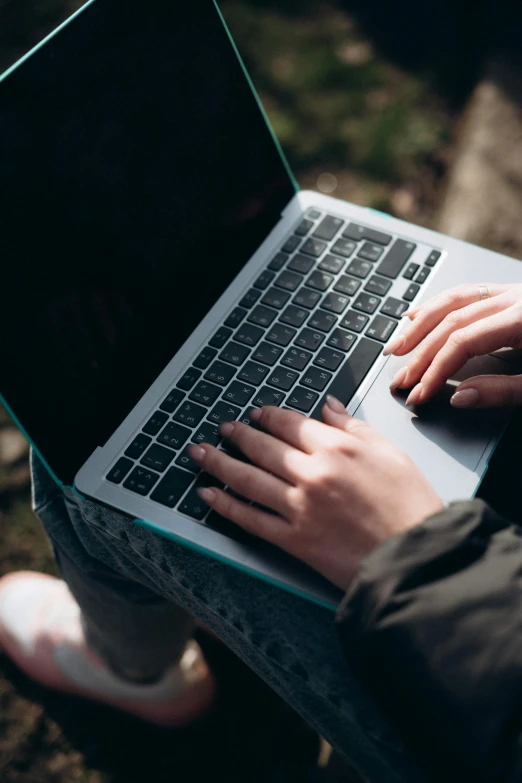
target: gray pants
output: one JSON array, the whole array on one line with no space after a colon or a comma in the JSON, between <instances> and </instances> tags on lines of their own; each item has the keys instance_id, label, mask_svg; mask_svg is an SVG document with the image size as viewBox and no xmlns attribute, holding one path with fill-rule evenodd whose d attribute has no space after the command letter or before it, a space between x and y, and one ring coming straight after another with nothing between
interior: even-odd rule
<instances>
[{"instance_id":1,"label":"gray pants","mask_svg":"<svg viewBox=\"0 0 522 783\"><path fill-rule=\"evenodd\" d=\"M58 487L38 460L33 458L34 505L51 539L65 579L80 606L90 642L114 670L153 676L177 660L194 626L194 616L203 622L372 783L421 783L423 779L414 768L403 747L351 673L337 641L333 613L135 525L128 516L77 497L73 491Z\"/></svg>"}]
</instances>

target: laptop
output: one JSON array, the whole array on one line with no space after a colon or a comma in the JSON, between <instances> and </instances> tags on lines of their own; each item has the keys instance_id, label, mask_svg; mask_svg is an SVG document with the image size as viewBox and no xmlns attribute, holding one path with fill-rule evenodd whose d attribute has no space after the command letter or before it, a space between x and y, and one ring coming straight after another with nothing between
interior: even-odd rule
<instances>
[{"instance_id":1,"label":"laptop","mask_svg":"<svg viewBox=\"0 0 522 783\"><path fill-rule=\"evenodd\" d=\"M327 392L339 397L354 416L361 417L410 454L444 500L473 497L507 419L506 412L477 413L453 410L443 399L413 411L387 389L402 360L382 356L387 341L404 327L400 316L411 305L460 282L522 282L522 267L514 260L368 209L313 192L299 191L216 5L209 0L180 4L91 0L4 75L0 83L0 147L2 267L0 387L3 401L57 482L85 496L125 512L137 523L333 609L340 592L302 564L210 512L195 490L210 479L200 473L186 451L189 443L208 442L221 446L218 424L230 420L248 421L252 407L275 404L318 418ZM517 372L508 354L479 358L462 372Z\"/></svg>"}]
</instances>

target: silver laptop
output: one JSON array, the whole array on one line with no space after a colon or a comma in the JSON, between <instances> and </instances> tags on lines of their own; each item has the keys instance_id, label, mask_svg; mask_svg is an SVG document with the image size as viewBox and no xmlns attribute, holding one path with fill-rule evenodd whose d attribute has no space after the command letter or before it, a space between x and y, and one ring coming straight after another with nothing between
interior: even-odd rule
<instances>
[{"instance_id":1,"label":"silver laptop","mask_svg":"<svg viewBox=\"0 0 522 783\"><path fill-rule=\"evenodd\" d=\"M2 267L0 387L3 399L58 483L127 513L140 524L332 608L338 600L338 591L297 561L243 533L207 508L195 490L209 480L188 457L187 445L204 441L220 445L218 423L233 419L248 422L252 406L280 405L318 418L327 392L341 398L351 413L364 419L409 453L446 502L475 493L506 420L506 413L479 414L454 410L442 399L411 412L387 387L402 360L383 357L384 344L402 329L401 313L436 292L463 282L522 282L520 263L380 213L312 192L299 192L216 6L208 0L182 4L92 0L4 75L0 85L0 148ZM508 355L478 359L462 375L479 372L515 372Z\"/></svg>"}]
</instances>

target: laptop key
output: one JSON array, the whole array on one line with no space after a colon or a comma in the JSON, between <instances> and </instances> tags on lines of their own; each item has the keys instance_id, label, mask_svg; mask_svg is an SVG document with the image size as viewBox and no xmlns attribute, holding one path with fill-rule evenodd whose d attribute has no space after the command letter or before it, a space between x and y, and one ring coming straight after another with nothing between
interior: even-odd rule
<instances>
[{"instance_id":1,"label":"laptop key","mask_svg":"<svg viewBox=\"0 0 522 783\"><path fill-rule=\"evenodd\" d=\"M293 272L289 272L287 269L280 273L280 274L275 281L275 285L285 290L290 292L294 292L299 286L303 281L303 277L300 275Z\"/></svg>"},{"instance_id":2,"label":"laptop key","mask_svg":"<svg viewBox=\"0 0 522 783\"><path fill-rule=\"evenodd\" d=\"M305 327L299 334L295 341L295 345L314 352L319 346L323 340L325 335L322 333Z\"/></svg>"},{"instance_id":3,"label":"laptop key","mask_svg":"<svg viewBox=\"0 0 522 783\"><path fill-rule=\"evenodd\" d=\"M283 392L266 386L259 390L252 402L256 406L277 406L281 404L285 396Z\"/></svg>"},{"instance_id":4,"label":"laptop key","mask_svg":"<svg viewBox=\"0 0 522 783\"><path fill-rule=\"evenodd\" d=\"M264 290L270 285L275 277L275 273L269 270L264 270L254 283L254 287L259 289Z\"/></svg>"},{"instance_id":5,"label":"laptop key","mask_svg":"<svg viewBox=\"0 0 522 783\"><path fill-rule=\"evenodd\" d=\"M330 215L326 215L313 233L313 236L320 239L331 240L338 232L344 224L344 220Z\"/></svg>"},{"instance_id":6,"label":"laptop key","mask_svg":"<svg viewBox=\"0 0 522 783\"><path fill-rule=\"evenodd\" d=\"M281 315L280 317L280 321L291 326L294 326L298 328L305 322L309 314L309 311L305 309L296 307L295 305L289 305Z\"/></svg>"},{"instance_id":7,"label":"laptop key","mask_svg":"<svg viewBox=\"0 0 522 783\"><path fill-rule=\"evenodd\" d=\"M272 366L278 361L279 357L282 353L282 348L270 344L266 342L263 342L257 347L252 356L254 360L270 366Z\"/></svg>"},{"instance_id":8,"label":"laptop key","mask_svg":"<svg viewBox=\"0 0 522 783\"><path fill-rule=\"evenodd\" d=\"M234 336L235 340L248 346L252 347L256 345L264 334L263 330L257 326L244 323L237 331Z\"/></svg>"},{"instance_id":9,"label":"laptop key","mask_svg":"<svg viewBox=\"0 0 522 783\"><path fill-rule=\"evenodd\" d=\"M289 264L287 268L292 271L296 272L303 275L307 274L314 265L315 262L313 258L307 257L301 254L296 254L292 260Z\"/></svg>"},{"instance_id":10,"label":"laptop key","mask_svg":"<svg viewBox=\"0 0 522 783\"><path fill-rule=\"evenodd\" d=\"M159 478L158 474L145 467L136 466L123 483L123 487L143 496L148 494Z\"/></svg>"},{"instance_id":11,"label":"laptop key","mask_svg":"<svg viewBox=\"0 0 522 783\"><path fill-rule=\"evenodd\" d=\"M308 277L306 281L306 285L316 289L320 291L325 291L329 286L333 280L333 276L320 270L316 270Z\"/></svg>"},{"instance_id":12,"label":"laptop key","mask_svg":"<svg viewBox=\"0 0 522 783\"><path fill-rule=\"evenodd\" d=\"M179 455L176 460L176 464L194 473L199 473L201 469L197 462L193 460L188 451L189 446L185 446L183 450Z\"/></svg>"},{"instance_id":13,"label":"laptop key","mask_svg":"<svg viewBox=\"0 0 522 783\"><path fill-rule=\"evenodd\" d=\"M419 269L421 265L414 263L410 263L407 267L402 276L406 279L413 279L413 278Z\"/></svg>"},{"instance_id":14,"label":"laptop key","mask_svg":"<svg viewBox=\"0 0 522 783\"><path fill-rule=\"evenodd\" d=\"M139 433L134 439L124 452L126 456L132 459L136 460L140 458L145 451L149 444L151 443L152 439L146 435Z\"/></svg>"},{"instance_id":15,"label":"laptop key","mask_svg":"<svg viewBox=\"0 0 522 783\"><path fill-rule=\"evenodd\" d=\"M243 297L240 301L239 304L241 307L249 309L256 303L258 299L261 294L261 291L255 288L251 288Z\"/></svg>"},{"instance_id":16,"label":"laptop key","mask_svg":"<svg viewBox=\"0 0 522 783\"><path fill-rule=\"evenodd\" d=\"M392 278L396 278L402 270L404 266L411 256L416 248L415 244L398 238L391 247L380 264L377 269L377 273Z\"/></svg>"},{"instance_id":17,"label":"laptop key","mask_svg":"<svg viewBox=\"0 0 522 783\"><path fill-rule=\"evenodd\" d=\"M369 314L373 314L381 302L379 298L364 293L360 293L353 304L353 308Z\"/></svg>"},{"instance_id":18,"label":"laptop key","mask_svg":"<svg viewBox=\"0 0 522 783\"><path fill-rule=\"evenodd\" d=\"M267 367L252 361L248 361L238 374L237 378L242 381L256 385L258 385L264 380L270 369Z\"/></svg>"},{"instance_id":19,"label":"laptop key","mask_svg":"<svg viewBox=\"0 0 522 783\"><path fill-rule=\"evenodd\" d=\"M184 390L190 390L195 383L202 374L201 370L194 367L190 367L184 374L177 383L177 387L178 387Z\"/></svg>"},{"instance_id":20,"label":"laptop key","mask_svg":"<svg viewBox=\"0 0 522 783\"><path fill-rule=\"evenodd\" d=\"M299 371L303 370L311 359L313 354L307 351L294 347L288 349L281 361L281 364Z\"/></svg>"},{"instance_id":21,"label":"laptop key","mask_svg":"<svg viewBox=\"0 0 522 783\"><path fill-rule=\"evenodd\" d=\"M344 317L339 326L344 329L348 329L354 332L359 333L364 329L369 320L368 316L360 314L350 310Z\"/></svg>"},{"instance_id":22,"label":"laptop key","mask_svg":"<svg viewBox=\"0 0 522 783\"><path fill-rule=\"evenodd\" d=\"M277 315L277 311L261 304L255 307L251 312L247 320L250 322L263 327L269 327Z\"/></svg>"},{"instance_id":23,"label":"laptop key","mask_svg":"<svg viewBox=\"0 0 522 783\"><path fill-rule=\"evenodd\" d=\"M351 349L357 338L352 334L341 329L337 328L332 332L327 341L326 345L340 350L346 352Z\"/></svg>"},{"instance_id":24,"label":"laptop key","mask_svg":"<svg viewBox=\"0 0 522 783\"><path fill-rule=\"evenodd\" d=\"M236 371L233 367L220 361L215 361L207 371L205 374L204 378L225 387L230 382Z\"/></svg>"},{"instance_id":25,"label":"laptop key","mask_svg":"<svg viewBox=\"0 0 522 783\"><path fill-rule=\"evenodd\" d=\"M242 345L233 341L229 341L219 355L219 359L220 359L236 366L239 366L243 363L250 353L250 349L244 345Z\"/></svg>"},{"instance_id":26,"label":"laptop key","mask_svg":"<svg viewBox=\"0 0 522 783\"><path fill-rule=\"evenodd\" d=\"M185 394L179 390L173 389L167 396L160 406L161 410L171 414L176 408L180 402L185 398ZM218 352L214 351L214 355Z\"/></svg>"},{"instance_id":27,"label":"laptop key","mask_svg":"<svg viewBox=\"0 0 522 783\"><path fill-rule=\"evenodd\" d=\"M421 284L425 282L429 275L431 271L430 267L424 266L419 272L415 278L414 282L417 283Z\"/></svg>"},{"instance_id":28,"label":"laptop key","mask_svg":"<svg viewBox=\"0 0 522 783\"><path fill-rule=\"evenodd\" d=\"M364 287L364 291L381 296L384 296L389 290L392 284L392 281L373 275L369 280Z\"/></svg>"},{"instance_id":29,"label":"laptop key","mask_svg":"<svg viewBox=\"0 0 522 783\"><path fill-rule=\"evenodd\" d=\"M217 354L217 349L207 346L202 350L198 356L194 361L194 365L200 369L206 369Z\"/></svg>"},{"instance_id":30,"label":"laptop key","mask_svg":"<svg viewBox=\"0 0 522 783\"><path fill-rule=\"evenodd\" d=\"M115 464L111 469L105 478L112 483L119 484L127 474L133 466L133 462L125 457L120 457Z\"/></svg>"},{"instance_id":31,"label":"laptop key","mask_svg":"<svg viewBox=\"0 0 522 783\"><path fill-rule=\"evenodd\" d=\"M345 263L345 259L337 258L332 255L326 255L325 257L319 265L318 269L329 273L336 274L340 272Z\"/></svg>"},{"instance_id":32,"label":"laptop key","mask_svg":"<svg viewBox=\"0 0 522 783\"><path fill-rule=\"evenodd\" d=\"M398 323L396 319L388 318L382 315L376 315L371 324L366 331L367 336L385 343L390 337L397 327Z\"/></svg>"},{"instance_id":33,"label":"laptop key","mask_svg":"<svg viewBox=\"0 0 522 783\"><path fill-rule=\"evenodd\" d=\"M240 307L236 307L229 315L224 322L225 326L235 329L242 321L247 314L247 310Z\"/></svg>"},{"instance_id":34,"label":"laptop key","mask_svg":"<svg viewBox=\"0 0 522 783\"><path fill-rule=\"evenodd\" d=\"M170 449L156 443L154 443L142 457L141 462L143 465L159 472L163 472L172 461L175 456L175 452Z\"/></svg>"},{"instance_id":35,"label":"laptop key","mask_svg":"<svg viewBox=\"0 0 522 783\"><path fill-rule=\"evenodd\" d=\"M201 522L209 511L209 507L197 493L197 488L193 486L178 506L178 510L180 513L190 517Z\"/></svg>"},{"instance_id":36,"label":"laptop key","mask_svg":"<svg viewBox=\"0 0 522 783\"><path fill-rule=\"evenodd\" d=\"M267 380L267 383L275 387L284 391L288 391L295 383L299 375L299 373L281 366L279 366L273 370Z\"/></svg>"},{"instance_id":37,"label":"laptop key","mask_svg":"<svg viewBox=\"0 0 522 783\"><path fill-rule=\"evenodd\" d=\"M177 450L182 447L191 434L191 431L185 427L173 422L169 422L164 428L157 438L158 442Z\"/></svg>"},{"instance_id":38,"label":"laptop key","mask_svg":"<svg viewBox=\"0 0 522 783\"><path fill-rule=\"evenodd\" d=\"M370 242L366 242L358 249L358 256L359 256L370 261L375 261L379 260L383 253L385 249L381 246Z\"/></svg>"},{"instance_id":39,"label":"laptop key","mask_svg":"<svg viewBox=\"0 0 522 783\"><path fill-rule=\"evenodd\" d=\"M321 215L321 212L316 209L312 208L307 211L307 215L310 219L314 220L318 219Z\"/></svg>"},{"instance_id":40,"label":"laptop key","mask_svg":"<svg viewBox=\"0 0 522 783\"><path fill-rule=\"evenodd\" d=\"M226 327L220 327L208 343L215 348L220 349L223 347L231 335L232 334L232 330Z\"/></svg>"},{"instance_id":41,"label":"laptop key","mask_svg":"<svg viewBox=\"0 0 522 783\"><path fill-rule=\"evenodd\" d=\"M217 426L205 420L200 426L192 438L192 442L197 444L206 443L216 447L222 439Z\"/></svg>"},{"instance_id":42,"label":"laptop key","mask_svg":"<svg viewBox=\"0 0 522 783\"><path fill-rule=\"evenodd\" d=\"M237 381L234 381L225 391L222 398L241 407L245 406L256 391L254 387Z\"/></svg>"},{"instance_id":43,"label":"laptop key","mask_svg":"<svg viewBox=\"0 0 522 783\"><path fill-rule=\"evenodd\" d=\"M169 418L167 414L161 411L156 411L150 418L147 422L143 427L143 431L148 434L153 436L157 434L161 429L165 423Z\"/></svg>"},{"instance_id":44,"label":"laptop key","mask_svg":"<svg viewBox=\"0 0 522 783\"><path fill-rule=\"evenodd\" d=\"M408 302L414 301L413 300L421 288L418 284L412 283L407 289L402 298Z\"/></svg>"},{"instance_id":45,"label":"laptop key","mask_svg":"<svg viewBox=\"0 0 522 783\"><path fill-rule=\"evenodd\" d=\"M294 232L297 236L305 236L310 230L314 225L313 221L305 218L299 224L295 229Z\"/></svg>"},{"instance_id":46,"label":"laptop key","mask_svg":"<svg viewBox=\"0 0 522 783\"><path fill-rule=\"evenodd\" d=\"M343 232L342 236L358 241L363 239L386 246L392 241L392 237L388 234L353 223L350 223Z\"/></svg>"},{"instance_id":47,"label":"laptop key","mask_svg":"<svg viewBox=\"0 0 522 783\"><path fill-rule=\"evenodd\" d=\"M346 270L346 272L359 278L363 279L367 277L369 273L373 271L373 267L371 263L365 260L356 258L351 261Z\"/></svg>"},{"instance_id":48,"label":"laptop key","mask_svg":"<svg viewBox=\"0 0 522 783\"><path fill-rule=\"evenodd\" d=\"M329 332L337 323L337 318L334 314L320 310L310 315L308 322L308 326L315 330L319 330L325 332Z\"/></svg>"},{"instance_id":49,"label":"laptop key","mask_svg":"<svg viewBox=\"0 0 522 783\"><path fill-rule=\"evenodd\" d=\"M325 369L333 371L337 370L344 359L344 354L339 351L333 350L324 346L314 359L314 364L315 364Z\"/></svg>"},{"instance_id":50,"label":"laptop key","mask_svg":"<svg viewBox=\"0 0 522 783\"><path fill-rule=\"evenodd\" d=\"M432 267L434 266L441 256L441 252L436 250L432 250L425 262L427 266Z\"/></svg>"},{"instance_id":51,"label":"laptop key","mask_svg":"<svg viewBox=\"0 0 522 783\"><path fill-rule=\"evenodd\" d=\"M321 308L337 314L341 313L345 310L349 303L349 298L338 293L331 292L326 295L321 303Z\"/></svg>"},{"instance_id":52,"label":"laptop key","mask_svg":"<svg viewBox=\"0 0 522 783\"><path fill-rule=\"evenodd\" d=\"M361 281L350 277L346 275L342 275L339 279L334 286L333 290L340 293L344 294L348 296L353 296L357 291L361 285Z\"/></svg>"},{"instance_id":53,"label":"laptop key","mask_svg":"<svg viewBox=\"0 0 522 783\"><path fill-rule=\"evenodd\" d=\"M375 341L363 337L358 342L354 349L348 356L324 394L310 416L320 421L322 408L326 401L326 394L330 394L338 398L343 404L347 406L382 351L382 345Z\"/></svg>"},{"instance_id":54,"label":"laptop key","mask_svg":"<svg viewBox=\"0 0 522 783\"><path fill-rule=\"evenodd\" d=\"M292 302L300 307L304 307L308 309L313 309L321 297L319 292L303 287L292 297Z\"/></svg>"},{"instance_id":55,"label":"laptop key","mask_svg":"<svg viewBox=\"0 0 522 783\"><path fill-rule=\"evenodd\" d=\"M286 291L280 290L274 287L272 287L266 292L261 301L262 304L278 309L282 309L287 302L290 297L290 293Z\"/></svg>"},{"instance_id":56,"label":"laptop key","mask_svg":"<svg viewBox=\"0 0 522 783\"><path fill-rule=\"evenodd\" d=\"M287 405L305 413L309 412L318 399L319 398L319 394L304 387L297 386L290 394L286 401Z\"/></svg>"},{"instance_id":57,"label":"laptop key","mask_svg":"<svg viewBox=\"0 0 522 783\"><path fill-rule=\"evenodd\" d=\"M304 243L300 250L300 252L313 257L316 258L320 257L327 247L326 242L310 237Z\"/></svg>"},{"instance_id":58,"label":"laptop key","mask_svg":"<svg viewBox=\"0 0 522 783\"><path fill-rule=\"evenodd\" d=\"M274 257L269 263L267 268L272 271L277 272L281 270L288 260L289 256L285 253L279 252Z\"/></svg>"},{"instance_id":59,"label":"laptop key","mask_svg":"<svg viewBox=\"0 0 522 783\"><path fill-rule=\"evenodd\" d=\"M219 424L236 420L240 414L242 410L227 402L219 401L214 407L210 413L208 418L215 423Z\"/></svg>"},{"instance_id":60,"label":"laptop key","mask_svg":"<svg viewBox=\"0 0 522 783\"><path fill-rule=\"evenodd\" d=\"M177 467L171 467L158 484L152 493L150 497L154 501L171 508L175 506L191 484L194 478L192 474Z\"/></svg>"},{"instance_id":61,"label":"laptop key","mask_svg":"<svg viewBox=\"0 0 522 783\"><path fill-rule=\"evenodd\" d=\"M300 238L294 235L288 238L282 247L281 250L286 253L293 253L297 248L301 242Z\"/></svg>"},{"instance_id":62,"label":"laptop key","mask_svg":"<svg viewBox=\"0 0 522 783\"><path fill-rule=\"evenodd\" d=\"M408 304L400 300L396 299L392 297L388 297L385 301L383 305L380 310L381 313L391 316L395 318L400 318L403 314L408 308Z\"/></svg>"},{"instance_id":63,"label":"laptop key","mask_svg":"<svg viewBox=\"0 0 522 783\"><path fill-rule=\"evenodd\" d=\"M180 406L172 418L178 422L193 428L198 425L207 412L205 408L195 403L187 401Z\"/></svg>"},{"instance_id":64,"label":"laptop key","mask_svg":"<svg viewBox=\"0 0 522 783\"><path fill-rule=\"evenodd\" d=\"M347 258L351 256L355 250L357 246L354 242L348 241L345 239L338 239L331 248L331 252L337 255L344 256L342 257Z\"/></svg>"},{"instance_id":65,"label":"laptop key","mask_svg":"<svg viewBox=\"0 0 522 783\"><path fill-rule=\"evenodd\" d=\"M189 396L189 399L209 407L218 399L222 391L222 389L214 384L204 381L199 382L192 392Z\"/></svg>"},{"instance_id":66,"label":"laptop key","mask_svg":"<svg viewBox=\"0 0 522 783\"><path fill-rule=\"evenodd\" d=\"M287 346L296 334L296 330L281 323L276 323L266 335L266 339L279 345L285 347Z\"/></svg>"},{"instance_id":67,"label":"laptop key","mask_svg":"<svg viewBox=\"0 0 522 783\"><path fill-rule=\"evenodd\" d=\"M238 420L239 421L244 424L252 427L257 430L258 428L257 424L251 420L250 415L252 411L258 409L254 406L249 406L241 415Z\"/></svg>"},{"instance_id":68,"label":"laptop key","mask_svg":"<svg viewBox=\"0 0 522 783\"><path fill-rule=\"evenodd\" d=\"M321 370L317 367L311 366L304 373L300 380L300 384L313 389L316 391L323 391L332 378L333 377L331 373Z\"/></svg>"}]
</instances>

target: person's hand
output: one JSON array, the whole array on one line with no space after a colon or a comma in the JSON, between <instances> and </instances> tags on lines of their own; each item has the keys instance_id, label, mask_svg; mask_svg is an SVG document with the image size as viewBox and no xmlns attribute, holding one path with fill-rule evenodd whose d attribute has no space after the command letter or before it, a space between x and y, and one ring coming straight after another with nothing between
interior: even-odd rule
<instances>
[{"instance_id":1,"label":"person's hand","mask_svg":"<svg viewBox=\"0 0 522 783\"><path fill-rule=\"evenodd\" d=\"M323 423L309 419L298 413L273 407L252 410L251 417L262 430L237 422L221 425L221 433L254 464L242 462L207 444L190 447L190 455L208 472L245 498L274 512L250 505L218 488L200 489L200 495L214 510L247 531L265 539L307 563L341 588L346 589L364 557L387 538L406 531L443 507L440 499L409 457L364 423L348 415L341 402L330 397L323 410Z\"/></svg>"},{"instance_id":2,"label":"person's hand","mask_svg":"<svg viewBox=\"0 0 522 783\"><path fill-rule=\"evenodd\" d=\"M416 352L409 359L406 367L400 369L392 380L391 389L413 388L406 401L408 405L423 403L430 399L470 358L505 348L522 348L522 284L507 285L487 284L488 298L480 300L480 292L483 286L466 284L441 293L406 314L413 322L402 334L388 345L385 354L405 355L422 343ZM522 376L483 375L468 379L461 384L450 402L456 407L489 407L522 405Z\"/></svg>"}]
</instances>

